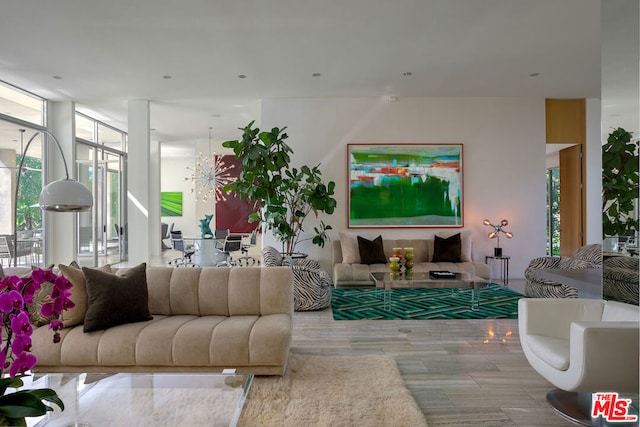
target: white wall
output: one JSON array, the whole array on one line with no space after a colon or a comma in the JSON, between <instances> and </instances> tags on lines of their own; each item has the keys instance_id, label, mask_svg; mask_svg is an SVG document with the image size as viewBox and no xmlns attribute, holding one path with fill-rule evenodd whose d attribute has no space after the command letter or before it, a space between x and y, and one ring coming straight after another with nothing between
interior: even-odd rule
<instances>
[{"instance_id":1,"label":"white wall","mask_svg":"<svg viewBox=\"0 0 640 427\"><path fill-rule=\"evenodd\" d=\"M327 220L333 227L331 238L338 239L338 231L347 229L347 196L346 147L348 143L464 143L464 229L472 230L474 241L474 258L483 261L485 256L492 254L496 242L487 238L488 228L481 225L484 218L496 221L506 218L511 222L506 229L514 233L514 239L500 239L504 253L511 256L510 278L521 277L530 260L545 253L545 99L501 98L400 98L394 103L382 98L323 98L265 99L262 104L262 128L287 126L295 164L320 164L325 177L336 182L337 211ZM421 228L417 229L356 229L360 235L374 237L378 235L405 237L433 234L440 229ZM330 271L331 245L319 248L305 241L297 249L308 253ZM262 244L280 247L272 236L264 235ZM307 229L312 230L314 224L309 223Z\"/></svg>"},{"instance_id":2,"label":"white wall","mask_svg":"<svg viewBox=\"0 0 640 427\"><path fill-rule=\"evenodd\" d=\"M586 235L584 240L586 244L602 243L602 204L601 200L602 184L602 142L600 137L601 133L601 101L598 99L587 99L586 104L586 166L587 170L586 183Z\"/></svg>"}]
</instances>

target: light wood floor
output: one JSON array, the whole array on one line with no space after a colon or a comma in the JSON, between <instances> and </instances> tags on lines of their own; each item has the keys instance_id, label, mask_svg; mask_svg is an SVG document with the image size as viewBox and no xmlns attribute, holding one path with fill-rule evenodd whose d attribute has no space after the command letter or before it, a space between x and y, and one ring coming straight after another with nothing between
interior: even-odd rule
<instances>
[{"instance_id":1,"label":"light wood floor","mask_svg":"<svg viewBox=\"0 0 640 427\"><path fill-rule=\"evenodd\" d=\"M472 427L525 426L574 426L554 413L545 400L546 392L553 387L530 367L521 349L516 320L376 320L334 321L330 309L317 312L295 312L292 352L321 355L348 355L383 354L392 356L396 361L407 386L423 411L430 426L468 426ZM510 287L522 293L523 281L511 281Z\"/></svg>"},{"instance_id":2,"label":"light wood floor","mask_svg":"<svg viewBox=\"0 0 640 427\"><path fill-rule=\"evenodd\" d=\"M459 426L484 427L516 426L520 427L569 426L575 425L555 414L545 401L546 394L553 386L530 367L521 349L516 320L376 320L334 321L330 308L319 312L295 312L292 352L319 355L350 355L383 354L391 356L395 359L407 386L425 415L430 427L454 427ZM152 260L151 265L166 265L166 261L177 254L166 250L161 260ZM524 293L524 280L510 280L509 288Z\"/></svg>"}]
</instances>

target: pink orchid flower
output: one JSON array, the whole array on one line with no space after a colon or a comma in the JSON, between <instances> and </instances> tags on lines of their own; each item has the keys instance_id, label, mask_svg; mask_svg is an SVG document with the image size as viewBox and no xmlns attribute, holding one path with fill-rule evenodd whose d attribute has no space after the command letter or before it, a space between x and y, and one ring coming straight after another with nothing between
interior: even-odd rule
<instances>
[{"instance_id":1,"label":"pink orchid flower","mask_svg":"<svg viewBox=\"0 0 640 427\"><path fill-rule=\"evenodd\" d=\"M29 370L30 370L36 365L37 359L35 356L29 353L23 353L20 355L16 356L13 362L10 367L10 376L13 377L19 373L23 375Z\"/></svg>"},{"instance_id":2,"label":"pink orchid flower","mask_svg":"<svg viewBox=\"0 0 640 427\"><path fill-rule=\"evenodd\" d=\"M11 323L11 328L16 335L16 336L27 335L31 335L33 331L30 321L29 317L26 312L21 312L18 314L12 314L9 316Z\"/></svg>"},{"instance_id":3,"label":"pink orchid flower","mask_svg":"<svg viewBox=\"0 0 640 427\"><path fill-rule=\"evenodd\" d=\"M26 335L16 336L13 341L11 345L11 349L14 355L18 356L22 354L31 350L32 342L30 336Z\"/></svg>"},{"instance_id":4,"label":"pink orchid flower","mask_svg":"<svg viewBox=\"0 0 640 427\"><path fill-rule=\"evenodd\" d=\"M57 277L51 270L36 269L31 272L31 277L39 286L43 283L49 282L53 283Z\"/></svg>"},{"instance_id":5,"label":"pink orchid flower","mask_svg":"<svg viewBox=\"0 0 640 427\"><path fill-rule=\"evenodd\" d=\"M15 309L24 306L24 301L22 295L16 290L10 290L12 291L0 293L0 311L8 313Z\"/></svg>"}]
</instances>

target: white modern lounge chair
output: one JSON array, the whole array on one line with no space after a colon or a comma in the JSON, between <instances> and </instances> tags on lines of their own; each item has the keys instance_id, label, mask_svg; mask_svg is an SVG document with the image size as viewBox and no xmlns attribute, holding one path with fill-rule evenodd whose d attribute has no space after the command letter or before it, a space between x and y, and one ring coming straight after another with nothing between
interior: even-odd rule
<instances>
[{"instance_id":1,"label":"white modern lounge chair","mask_svg":"<svg viewBox=\"0 0 640 427\"><path fill-rule=\"evenodd\" d=\"M637 393L639 388L639 362L640 310L638 306L618 302L590 299L574 299L522 298L519 302L519 331L521 344L527 360L535 370L557 388L547 393L547 400L560 415L580 424L591 425L591 393L602 392Z\"/></svg>"}]
</instances>

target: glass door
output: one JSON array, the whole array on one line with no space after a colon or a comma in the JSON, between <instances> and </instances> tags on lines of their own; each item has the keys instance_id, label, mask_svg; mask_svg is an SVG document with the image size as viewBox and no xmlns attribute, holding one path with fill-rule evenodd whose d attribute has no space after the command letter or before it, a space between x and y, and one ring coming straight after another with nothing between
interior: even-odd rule
<instances>
[{"instance_id":1,"label":"glass door","mask_svg":"<svg viewBox=\"0 0 640 427\"><path fill-rule=\"evenodd\" d=\"M547 184L547 237L546 254L549 256L560 256L560 169L556 167L547 169L547 176L546 180Z\"/></svg>"},{"instance_id":2,"label":"glass door","mask_svg":"<svg viewBox=\"0 0 640 427\"><path fill-rule=\"evenodd\" d=\"M93 266L97 266L97 259L93 259L95 254L97 258L96 249L97 245L94 236L95 227L94 212L99 211L100 200L96 195L96 188L94 185L94 170L95 148L84 144L77 144L76 148L77 166L77 174L79 182L83 183L90 190L94 196L94 208L86 212L81 212L78 214L77 247L77 260L82 265Z\"/></svg>"},{"instance_id":3,"label":"glass door","mask_svg":"<svg viewBox=\"0 0 640 427\"><path fill-rule=\"evenodd\" d=\"M124 242L125 244L124 233L125 228L121 217L121 203L122 198L121 191L122 186L121 179L121 173L122 169L120 156L107 152L104 156L104 171L105 175L104 186L104 221L103 219L104 240L106 248L106 255L109 260L108 263L114 263L125 259Z\"/></svg>"},{"instance_id":4,"label":"glass door","mask_svg":"<svg viewBox=\"0 0 640 427\"><path fill-rule=\"evenodd\" d=\"M89 188L94 196L94 207L91 211L78 213L78 230L77 255L79 264L86 266L95 266L107 264L116 264L123 260L126 252L124 234L125 227L120 219L123 218L121 207L122 203L122 161L121 156L98 147L80 143L77 146L77 166L79 180Z\"/></svg>"}]
</instances>

